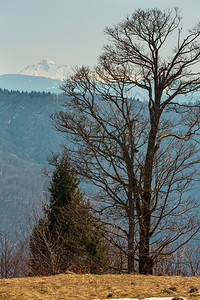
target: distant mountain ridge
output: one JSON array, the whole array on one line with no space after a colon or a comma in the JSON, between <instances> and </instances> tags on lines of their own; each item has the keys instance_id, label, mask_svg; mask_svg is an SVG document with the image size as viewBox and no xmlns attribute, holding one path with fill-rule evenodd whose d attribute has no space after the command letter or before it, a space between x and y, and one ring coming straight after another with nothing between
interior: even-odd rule
<instances>
[{"instance_id":1,"label":"distant mountain ridge","mask_svg":"<svg viewBox=\"0 0 200 300\"><path fill-rule=\"evenodd\" d=\"M16 74L10 74L0 75L0 89L6 89L12 91L28 92L29 93L33 91L40 92L50 92L56 94L60 94L61 90L60 88L64 80L69 76L73 74L73 69L71 66L63 65L57 65L54 61L47 59L43 59L33 64L28 66L18 73ZM187 95L180 95L175 98L180 102L191 101L199 101L200 97L200 91L195 91L191 94ZM136 86L130 91L130 97L138 98L143 101L147 98L147 91ZM98 75L97 77L96 77L98 82Z\"/></svg>"},{"instance_id":2,"label":"distant mountain ridge","mask_svg":"<svg viewBox=\"0 0 200 300\"><path fill-rule=\"evenodd\" d=\"M64 65L58 65L53 61L46 59L37 62L33 64L28 66L18 73L16 74L10 74L0 75L0 89L6 89L12 91L17 90L21 92L33 92L31 91L42 92L61 93L60 86L62 85L62 81L72 74L72 67Z\"/></svg>"},{"instance_id":3,"label":"distant mountain ridge","mask_svg":"<svg viewBox=\"0 0 200 300\"><path fill-rule=\"evenodd\" d=\"M17 74L25 75L36 76L37 76L49 78L54 79L63 80L72 73L72 67L69 67L65 65L58 65L53 61L47 59L43 59L43 60L36 62L33 64L28 66Z\"/></svg>"},{"instance_id":4,"label":"distant mountain ridge","mask_svg":"<svg viewBox=\"0 0 200 300\"><path fill-rule=\"evenodd\" d=\"M0 75L0 88L2 89L6 89L10 91L31 92L33 91L38 92L48 92L55 93L57 94L61 92L60 87L62 85L62 81L57 79L53 79L39 76L34 76L18 74L6 74L4 75Z\"/></svg>"}]
</instances>

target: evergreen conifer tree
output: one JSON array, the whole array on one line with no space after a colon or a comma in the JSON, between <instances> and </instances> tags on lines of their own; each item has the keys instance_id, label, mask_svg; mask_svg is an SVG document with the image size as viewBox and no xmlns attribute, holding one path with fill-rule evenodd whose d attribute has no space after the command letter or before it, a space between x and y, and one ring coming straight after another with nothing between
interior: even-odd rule
<instances>
[{"instance_id":1,"label":"evergreen conifer tree","mask_svg":"<svg viewBox=\"0 0 200 300\"><path fill-rule=\"evenodd\" d=\"M38 224L34 226L32 234L30 238L30 264L31 273L35 275L49 275L64 272L69 268L76 269L84 268L93 273L98 273L106 267L105 245L103 242L103 232L100 224L92 214L88 204L84 202L84 198L79 189L79 182L67 159L63 158L56 162L56 167L53 173L50 188L50 204L44 207L44 217L38 220Z\"/></svg>"}]
</instances>

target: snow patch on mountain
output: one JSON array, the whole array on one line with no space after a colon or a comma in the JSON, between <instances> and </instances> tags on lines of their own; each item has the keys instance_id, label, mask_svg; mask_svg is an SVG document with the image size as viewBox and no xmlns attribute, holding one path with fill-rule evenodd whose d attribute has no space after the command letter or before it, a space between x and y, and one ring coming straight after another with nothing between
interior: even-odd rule
<instances>
[{"instance_id":1,"label":"snow patch on mountain","mask_svg":"<svg viewBox=\"0 0 200 300\"><path fill-rule=\"evenodd\" d=\"M53 61L47 59L43 59L43 60L37 62L33 64L28 66L17 74L35 76L40 76L49 78L54 79L64 80L65 78L71 74L72 74L72 67L64 65L58 65Z\"/></svg>"}]
</instances>

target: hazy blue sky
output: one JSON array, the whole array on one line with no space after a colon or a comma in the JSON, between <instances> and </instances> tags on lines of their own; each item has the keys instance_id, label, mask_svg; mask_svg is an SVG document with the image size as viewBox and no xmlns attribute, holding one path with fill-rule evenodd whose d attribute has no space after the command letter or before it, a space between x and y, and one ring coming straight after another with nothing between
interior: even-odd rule
<instances>
[{"instance_id":1,"label":"hazy blue sky","mask_svg":"<svg viewBox=\"0 0 200 300\"><path fill-rule=\"evenodd\" d=\"M1 39L0 48L0 74L16 73L20 71L28 65L42 59L49 59L54 61L58 64L73 65L94 65L106 41L103 31L106 26L111 26L121 21L125 15L130 14L135 8L145 8L152 7L165 8L177 6L181 9L184 27L189 28L196 24L200 19L200 0L104 0L0 0L0 35Z\"/></svg>"}]
</instances>

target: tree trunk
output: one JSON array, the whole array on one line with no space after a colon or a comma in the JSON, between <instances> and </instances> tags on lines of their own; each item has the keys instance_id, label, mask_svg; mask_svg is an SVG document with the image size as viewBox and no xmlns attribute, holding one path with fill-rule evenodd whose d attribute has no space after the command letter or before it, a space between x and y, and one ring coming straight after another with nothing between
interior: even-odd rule
<instances>
[{"instance_id":1,"label":"tree trunk","mask_svg":"<svg viewBox=\"0 0 200 300\"><path fill-rule=\"evenodd\" d=\"M137 183L135 179L133 176L134 172L133 171L133 162L134 152L132 148L132 158L127 164L128 168L127 173L129 174L129 178L128 197L129 208L128 211L129 227L128 238L128 273L131 273L135 271L135 205L136 207L135 201L135 197L137 189Z\"/></svg>"},{"instance_id":2,"label":"tree trunk","mask_svg":"<svg viewBox=\"0 0 200 300\"><path fill-rule=\"evenodd\" d=\"M150 206L149 195L144 193L143 197L143 201L146 205L143 209L143 214L140 227L140 233L139 252L139 273L142 274L152 274L153 272L153 266L152 261L150 257L150 234L149 236L150 228Z\"/></svg>"},{"instance_id":3,"label":"tree trunk","mask_svg":"<svg viewBox=\"0 0 200 300\"><path fill-rule=\"evenodd\" d=\"M129 216L129 226L128 243L128 273L131 273L135 271L135 249L134 245L135 229L135 225L134 214Z\"/></svg>"},{"instance_id":4,"label":"tree trunk","mask_svg":"<svg viewBox=\"0 0 200 300\"><path fill-rule=\"evenodd\" d=\"M159 118L160 116L154 107L151 112L151 129L149 135L148 146L145 160L144 175L144 182L142 198L142 207L139 224L140 224L140 231L139 254L139 274L152 274L153 270L153 262L150 256L150 240L151 218L151 187L152 181L153 163L156 150L155 147L155 143L158 130Z\"/></svg>"}]
</instances>

